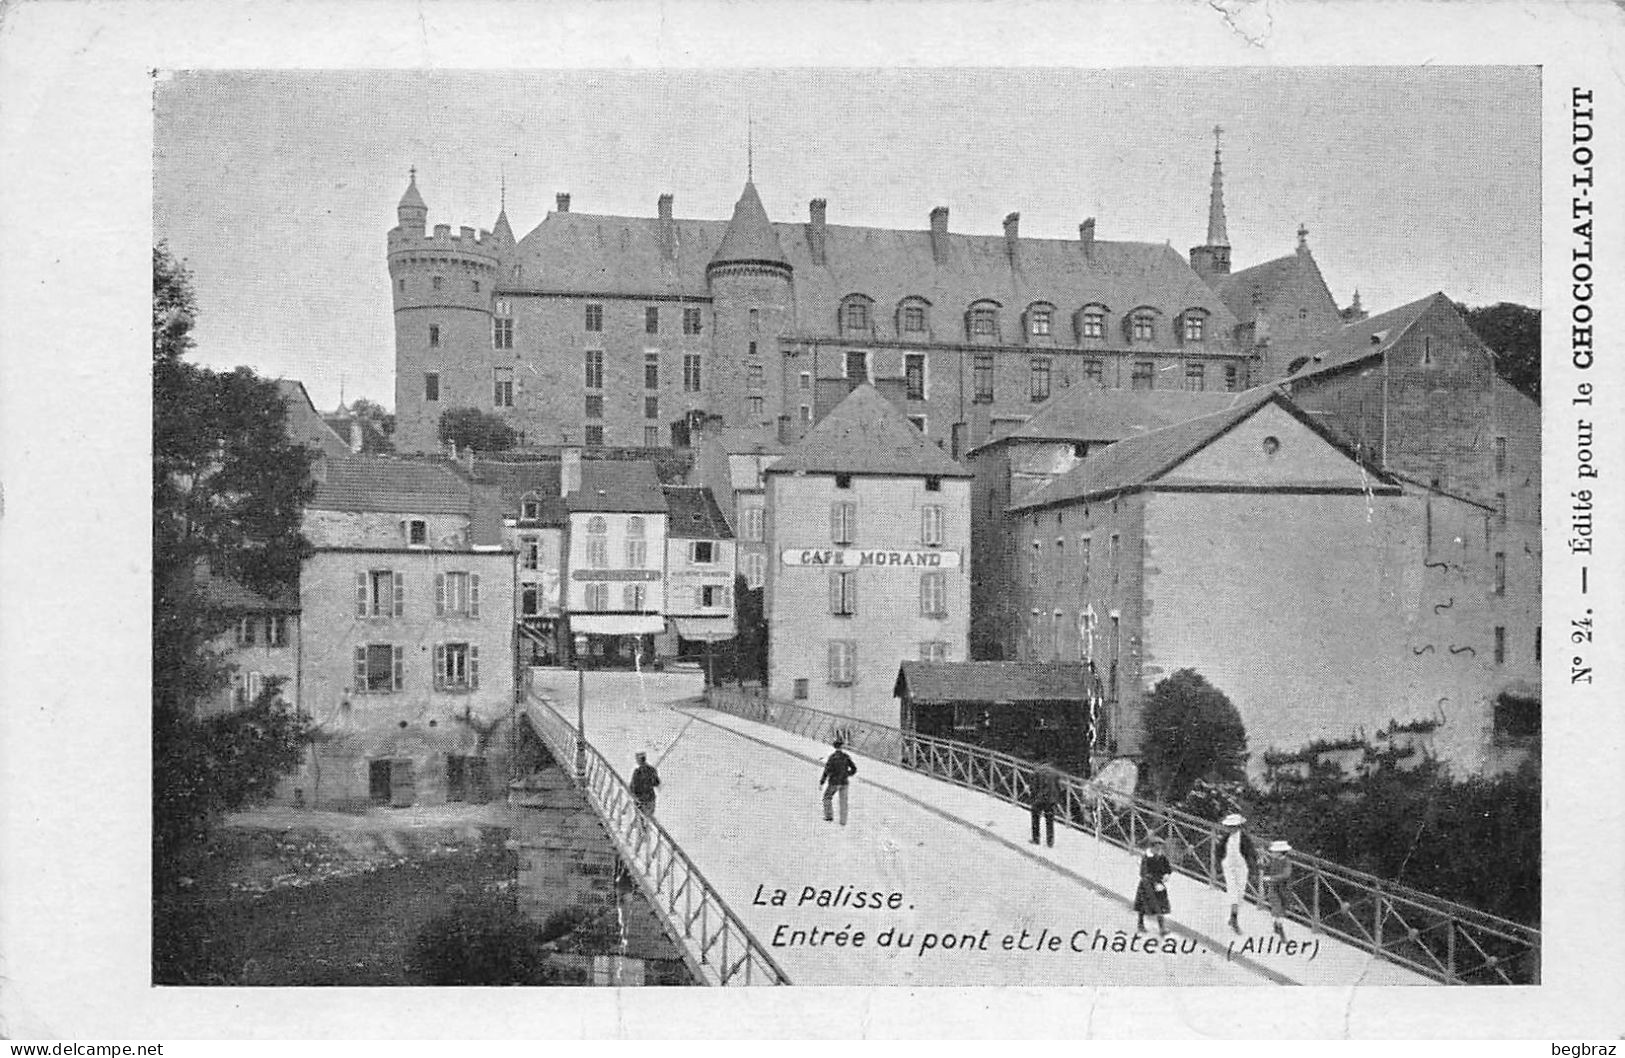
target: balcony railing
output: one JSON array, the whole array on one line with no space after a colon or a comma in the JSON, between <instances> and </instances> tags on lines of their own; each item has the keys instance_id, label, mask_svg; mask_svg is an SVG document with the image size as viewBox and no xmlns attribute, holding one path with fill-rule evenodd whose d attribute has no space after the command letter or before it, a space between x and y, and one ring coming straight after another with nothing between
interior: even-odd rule
<instances>
[{"instance_id":1,"label":"balcony railing","mask_svg":"<svg viewBox=\"0 0 1625 1058\"><path fill-rule=\"evenodd\" d=\"M585 759L585 771L575 779L604 824L624 863L685 954L685 959L698 980L718 986L781 985L791 983L781 967L759 943L659 822L638 812L628 786L596 748L582 745L572 724L546 702L533 696L523 714L556 761L571 773L575 761Z\"/></svg>"},{"instance_id":2,"label":"balcony railing","mask_svg":"<svg viewBox=\"0 0 1625 1058\"><path fill-rule=\"evenodd\" d=\"M1302 924L1433 979L1448 984L1538 984L1540 937L1539 930L1295 850L1288 856L1295 870L1282 899L1287 916ZM712 688L708 693L712 708L827 743L840 735L849 750L1025 806L1029 803L1036 763L967 743L909 732L732 688ZM1130 794L1119 793L1077 776L1062 775L1063 797L1056 810L1057 822L1133 852L1153 832L1166 840L1169 862L1181 873L1216 888L1224 888L1220 866L1224 831L1215 823Z\"/></svg>"}]
</instances>

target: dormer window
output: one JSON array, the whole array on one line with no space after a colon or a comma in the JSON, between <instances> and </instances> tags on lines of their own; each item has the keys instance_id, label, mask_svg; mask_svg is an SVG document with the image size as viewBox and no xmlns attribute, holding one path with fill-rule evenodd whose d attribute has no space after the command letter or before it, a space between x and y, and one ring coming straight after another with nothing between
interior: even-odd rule
<instances>
[{"instance_id":1,"label":"dormer window","mask_svg":"<svg viewBox=\"0 0 1625 1058\"><path fill-rule=\"evenodd\" d=\"M1000 333L998 314L999 306L996 302L984 301L972 304L966 314L966 329L969 340L977 342L998 342Z\"/></svg>"},{"instance_id":2,"label":"dormer window","mask_svg":"<svg viewBox=\"0 0 1625 1058\"><path fill-rule=\"evenodd\" d=\"M1077 332L1080 340L1100 340L1106 338L1106 306L1098 304L1089 304L1080 309L1077 318Z\"/></svg>"},{"instance_id":3,"label":"dormer window","mask_svg":"<svg viewBox=\"0 0 1625 1058\"><path fill-rule=\"evenodd\" d=\"M1027 332L1034 337L1049 337L1052 333L1054 309L1051 305L1039 303L1029 307L1027 315Z\"/></svg>"},{"instance_id":4,"label":"dormer window","mask_svg":"<svg viewBox=\"0 0 1625 1058\"><path fill-rule=\"evenodd\" d=\"M899 301L894 316L894 326L899 337L915 341L928 340L930 335L929 302L918 296L909 296Z\"/></svg>"},{"instance_id":5,"label":"dormer window","mask_svg":"<svg viewBox=\"0 0 1625 1058\"><path fill-rule=\"evenodd\" d=\"M1200 312L1192 310L1186 313L1182 319L1182 340L1187 343L1198 343L1203 341L1205 337L1205 318Z\"/></svg>"},{"instance_id":6,"label":"dormer window","mask_svg":"<svg viewBox=\"0 0 1625 1058\"><path fill-rule=\"evenodd\" d=\"M903 307L903 332L908 333L923 333L925 329L925 308L921 305L908 305Z\"/></svg>"},{"instance_id":7,"label":"dormer window","mask_svg":"<svg viewBox=\"0 0 1625 1058\"><path fill-rule=\"evenodd\" d=\"M541 517L541 499L534 495L526 495L521 503L521 519L528 521L538 521Z\"/></svg>"},{"instance_id":8,"label":"dormer window","mask_svg":"<svg viewBox=\"0 0 1625 1058\"><path fill-rule=\"evenodd\" d=\"M1155 320L1149 313L1139 313L1132 318L1132 337L1135 342L1153 342L1155 338Z\"/></svg>"},{"instance_id":9,"label":"dormer window","mask_svg":"<svg viewBox=\"0 0 1625 1058\"><path fill-rule=\"evenodd\" d=\"M840 309L839 321L841 333L847 335L869 335L872 329L871 300L862 294L852 294L843 299Z\"/></svg>"}]
</instances>

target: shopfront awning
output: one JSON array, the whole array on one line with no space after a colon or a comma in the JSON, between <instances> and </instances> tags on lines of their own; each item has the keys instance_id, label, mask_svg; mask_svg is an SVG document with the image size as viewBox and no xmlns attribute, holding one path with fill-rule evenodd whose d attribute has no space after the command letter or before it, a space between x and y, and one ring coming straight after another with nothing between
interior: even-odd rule
<instances>
[{"instance_id":1,"label":"shopfront awning","mask_svg":"<svg viewBox=\"0 0 1625 1058\"><path fill-rule=\"evenodd\" d=\"M572 634L607 635L628 635L659 634L665 631L665 619L659 615L637 614L598 614L594 615L571 615L570 622Z\"/></svg>"},{"instance_id":2,"label":"shopfront awning","mask_svg":"<svg viewBox=\"0 0 1625 1058\"><path fill-rule=\"evenodd\" d=\"M734 638L736 632L732 616L721 616L717 617L676 617L672 618L676 634L683 639L701 641L718 641Z\"/></svg>"}]
</instances>

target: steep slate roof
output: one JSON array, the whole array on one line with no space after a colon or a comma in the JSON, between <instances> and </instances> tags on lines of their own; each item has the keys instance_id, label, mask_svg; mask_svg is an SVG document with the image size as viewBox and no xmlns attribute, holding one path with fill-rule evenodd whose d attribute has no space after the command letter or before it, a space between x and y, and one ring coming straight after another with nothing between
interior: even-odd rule
<instances>
[{"instance_id":1,"label":"steep slate roof","mask_svg":"<svg viewBox=\"0 0 1625 1058\"><path fill-rule=\"evenodd\" d=\"M813 264L806 223L771 223L774 241L794 273L797 335L837 337L837 305L847 294L860 293L875 299L877 316L885 320L904 297L921 296L932 304L931 325L937 340L963 340L963 315L974 300L991 299L1002 304L1001 325L1006 342L1020 341L1019 314L1032 302L1046 301L1056 306L1058 333L1066 335L1071 314L1087 303L1102 303L1116 316L1146 304L1171 315L1198 307L1212 313L1216 334L1228 334L1237 322L1223 300L1191 269L1185 258L1166 244L1095 240L1088 251L1080 240L1018 238L1018 264L1012 265L1004 236L949 233L943 241L947 260L937 265L930 231L831 225L825 227L825 265ZM719 254L732 222L673 219L676 254L668 259L661 245L660 219L554 212L519 242L515 259L522 267L522 278L503 289L636 295L661 294L707 298L706 266ZM757 226L758 243L730 243L724 255L772 253ZM748 187L735 216L754 198L754 187ZM1170 336L1171 324L1158 331Z\"/></svg>"},{"instance_id":2,"label":"steep slate roof","mask_svg":"<svg viewBox=\"0 0 1625 1058\"><path fill-rule=\"evenodd\" d=\"M1280 290L1294 285L1305 271L1310 281L1319 286L1321 292L1335 306L1335 301L1310 251L1306 247L1301 253L1295 252L1236 272L1218 281L1217 291L1239 323L1253 323L1259 313L1251 295L1256 288L1261 294L1261 304L1267 305Z\"/></svg>"},{"instance_id":3,"label":"steep slate roof","mask_svg":"<svg viewBox=\"0 0 1625 1058\"><path fill-rule=\"evenodd\" d=\"M733 535L710 489L699 486L664 486L668 512L667 535L672 538L722 540L732 539Z\"/></svg>"},{"instance_id":4,"label":"steep slate roof","mask_svg":"<svg viewBox=\"0 0 1625 1058\"><path fill-rule=\"evenodd\" d=\"M581 467L582 487L565 498L570 512L666 513L667 501L653 464L646 462L607 460L582 461Z\"/></svg>"},{"instance_id":5,"label":"steep slate roof","mask_svg":"<svg viewBox=\"0 0 1625 1058\"><path fill-rule=\"evenodd\" d=\"M193 585L202 597L205 606L211 610L233 612L286 612L299 610L297 589L271 598L249 588L232 578L215 573L202 563L194 574Z\"/></svg>"},{"instance_id":6,"label":"steep slate roof","mask_svg":"<svg viewBox=\"0 0 1625 1058\"><path fill-rule=\"evenodd\" d=\"M409 180L409 186L404 193L397 207L404 207L423 209L427 208L415 182L415 173Z\"/></svg>"},{"instance_id":7,"label":"steep slate roof","mask_svg":"<svg viewBox=\"0 0 1625 1058\"><path fill-rule=\"evenodd\" d=\"M707 435L706 444L713 439L723 452L729 454L782 454L786 449L773 429L760 426L735 426L725 428L713 435Z\"/></svg>"},{"instance_id":8,"label":"steep slate roof","mask_svg":"<svg viewBox=\"0 0 1625 1058\"><path fill-rule=\"evenodd\" d=\"M476 482L497 486L499 490L502 512L505 517L517 519L522 512L522 503L527 495L533 495L540 500L541 507L539 524L546 526L563 526L568 522L568 508L560 492L560 463L538 461L508 462L478 459L474 462L473 477Z\"/></svg>"},{"instance_id":9,"label":"steep slate roof","mask_svg":"<svg viewBox=\"0 0 1625 1058\"><path fill-rule=\"evenodd\" d=\"M722 240L712 257L712 263L743 261L761 261L786 263L778 238L752 181L747 181Z\"/></svg>"},{"instance_id":10,"label":"steep slate roof","mask_svg":"<svg viewBox=\"0 0 1625 1058\"><path fill-rule=\"evenodd\" d=\"M843 473L867 475L919 477L970 477L972 473L948 456L907 420L905 414L869 383L858 386L787 453L764 471L768 474L801 473Z\"/></svg>"},{"instance_id":11,"label":"steep slate roof","mask_svg":"<svg viewBox=\"0 0 1625 1058\"><path fill-rule=\"evenodd\" d=\"M325 480L318 483L315 495L308 504L308 508L340 511L427 514L472 514L470 485L445 467L435 463L376 457L351 457L328 461Z\"/></svg>"},{"instance_id":12,"label":"steep slate roof","mask_svg":"<svg viewBox=\"0 0 1625 1058\"><path fill-rule=\"evenodd\" d=\"M1073 388L1051 402L1019 428L972 450L976 452L1003 444L1022 441L1055 441L1068 442L1101 441L1112 442L1144 433L1180 421L1227 408L1243 397L1242 393L1171 390L1135 391L1086 386Z\"/></svg>"},{"instance_id":13,"label":"steep slate roof","mask_svg":"<svg viewBox=\"0 0 1625 1058\"><path fill-rule=\"evenodd\" d=\"M1087 667L1079 663L992 662L963 662L959 663L903 661L892 693L894 697L911 696L915 701L934 702L960 701L975 702L1042 702L1062 700L1082 700L1086 692Z\"/></svg>"},{"instance_id":14,"label":"steep slate roof","mask_svg":"<svg viewBox=\"0 0 1625 1058\"><path fill-rule=\"evenodd\" d=\"M1358 363L1386 352L1417 322L1432 309L1441 304L1450 313L1459 315L1448 297L1440 291L1424 298L1343 326L1326 337L1324 348L1312 355L1310 363L1285 380L1293 382Z\"/></svg>"},{"instance_id":15,"label":"steep slate roof","mask_svg":"<svg viewBox=\"0 0 1625 1058\"><path fill-rule=\"evenodd\" d=\"M288 409L285 430L291 440L315 449L326 458L346 458L352 454L346 437L335 432L317 411L301 381L289 379L278 379L275 383Z\"/></svg>"},{"instance_id":16,"label":"steep slate roof","mask_svg":"<svg viewBox=\"0 0 1625 1058\"><path fill-rule=\"evenodd\" d=\"M1246 392L1245 399L1222 411L1175 424L1120 441L1084 459L1076 468L1008 508L1012 511L1025 510L1127 491L1154 481L1269 403L1276 403L1333 446L1355 458L1351 452L1273 387L1265 386ZM1373 476L1386 483L1392 483L1383 475L1372 469Z\"/></svg>"}]
</instances>

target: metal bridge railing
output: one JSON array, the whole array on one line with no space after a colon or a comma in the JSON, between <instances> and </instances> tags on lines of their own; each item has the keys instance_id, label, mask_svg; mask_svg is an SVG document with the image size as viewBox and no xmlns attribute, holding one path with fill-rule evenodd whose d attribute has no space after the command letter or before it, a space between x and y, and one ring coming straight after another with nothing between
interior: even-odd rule
<instances>
[{"instance_id":1,"label":"metal bridge railing","mask_svg":"<svg viewBox=\"0 0 1625 1058\"><path fill-rule=\"evenodd\" d=\"M1294 869L1282 901L1289 918L1445 984L1530 984L1539 982L1539 930L1295 850L1289 857ZM712 708L828 743L838 734L852 751L1025 806L1029 803L1036 763L983 747L920 734L729 688L712 688L707 695ZM1119 793L1077 776L1062 774L1063 797L1056 810L1057 822L1133 852L1153 832L1168 841L1167 856L1177 871L1215 888L1224 888L1220 863L1224 831L1215 823L1130 794Z\"/></svg>"},{"instance_id":2,"label":"metal bridge railing","mask_svg":"<svg viewBox=\"0 0 1625 1058\"><path fill-rule=\"evenodd\" d=\"M755 938L659 822L638 812L628 786L603 756L589 744L584 747L585 774L575 778L605 826L630 872L678 942L697 978L712 986L789 985L787 974ZM534 696L523 714L560 766L574 776L573 764L582 745L573 726L548 703Z\"/></svg>"}]
</instances>

